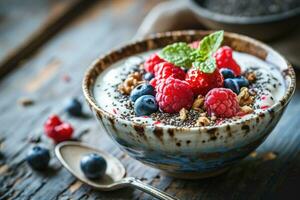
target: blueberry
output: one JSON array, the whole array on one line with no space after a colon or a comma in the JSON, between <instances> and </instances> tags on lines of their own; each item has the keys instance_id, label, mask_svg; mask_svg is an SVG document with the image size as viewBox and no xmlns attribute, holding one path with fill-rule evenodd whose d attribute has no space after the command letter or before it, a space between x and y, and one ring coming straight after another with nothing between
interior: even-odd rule
<instances>
[{"instance_id":1,"label":"blueberry","mask_svg":"<svg viewBox=\"0 0 300 200\"><path fill-rule=\"evenodd\" d=\"M157 111L158 110L158 106L154 96L150 95L145 95L140 97L139 97L134 104L134 110L137 116L147 116Z\"/></svg>"},{"instance_id":2,"label":"blueberry","mask_svg":"<svg viewBox=\"0 0 300 200\"><path fill-rule=\"evenodd\" d=\"M27 157L27 159L26 159L29 165L34 169L38 170L42 170L47 168L50 160L50 154L48 149L39 146L35 146L28 152Z\"/></svg>"},{"instance_id":3,"label":"blueberry","mask_svg":"<svg viewBox=\"0 0 300 200\"><path fill-rule=\"evenodd\" d=\"M145 79L143 80L149 81L153 79L154 78L154 74L153 74L149 72L145 74L144 74L143 78Z\"/></svg>"},{"instance_id":4,"label":"blueberry","mask_svg":"<svg viewBox=\"0 0 300 200\"><path fill-rule=\"evenodd\" d=\"M249 86L249 82L246 78L242 76L239 76L235 78L235 79L241 89L243 87L248 87Z\"/></svg>"},{"instance_id":5,"label":"blueberry","mask_svg":"<svg viewBox=\"0 0 300 200\"><path fill-rule=\"evenodd\" d=\"M91 153L82 157L81 161L80 162L80 167L85 176L90 179L95 179L104 176L107 167L107 163L105 159L101 156L95 153Z\"/></svg>"},{"instance_id":6,"label":"blueberry","mask_svg":"<svg viewBox=\"0 0 300 200\"><path fill-rule=\"evenodd\" d=\"M239 94L240 88L237 81L235 79L227 78L229 79L225 79L224 82L224 87L230 89L237 94Z\"/></svg>"},{"instance_id":7,"label":"blueberry","mask_svg":"<svg viewBox=\"0 0 300 200\"><path fill-rule=\"evenodd\" d=\"M81 116L82 114L82 105L80 101L76 98L73 98L69 100L66 105L65 109L70 115L75 116Z\"/></svg>"},{"instance_id":8,"label":"blueberry","mask_svg":"<svg viewBox=\"0 0 300 200\"><path fill-rule=\"evenodd\" d=\"M234 78L235 77L234 73L231 69L225 68L221 68L220 71L224 78L225 79L230 78Z\"/></svg>"},{"instance_id":9,"label":"blueberry","mask_svg":"<svg viewBox=\"0 0 300 200\"><path fill-rule=\"evenodd\" d=\"M144 83L139 85L133 89L130 95L130 99L133 103L134 102L140 97L144 95L153 95L153 96L155 95L155 91L154 87L147 83Z\"/></svg>"}]
</instances>

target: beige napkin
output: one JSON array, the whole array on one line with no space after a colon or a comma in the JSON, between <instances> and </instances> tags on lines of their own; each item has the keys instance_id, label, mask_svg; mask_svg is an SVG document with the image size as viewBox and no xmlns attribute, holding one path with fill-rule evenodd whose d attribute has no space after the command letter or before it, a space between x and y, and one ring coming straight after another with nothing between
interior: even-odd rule
<instances>
[{"instance_id":1,"label":"beige napkin","mask_svg":"<svg viewBox=\"0 0 300 200\"><path fill-rule=\"evenodd\" d=\"M136 38L142 38L150 35L154 33L176 30L191 29L204 29L196 14L192 12L192 11L186 1L167 1L159 4L151 10L142 23L137 31ZM273 42L269 44L281 53L292 63L296 66L300 67L300 27L295 31L290 34L279 40Z\"/></svg>"}]
</instances>

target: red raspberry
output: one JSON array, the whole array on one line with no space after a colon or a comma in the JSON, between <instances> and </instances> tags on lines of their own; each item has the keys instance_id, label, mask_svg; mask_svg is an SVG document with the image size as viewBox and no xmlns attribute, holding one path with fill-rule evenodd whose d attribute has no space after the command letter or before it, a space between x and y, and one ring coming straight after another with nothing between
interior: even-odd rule
<instances>
[{"instance_id":1,"label":"red raspberry","mask_svg":"<svg viewBox=\"0 0 300 200\"><path fill-rule=\"evenodd\" d=\"M223 77L217 68L213 73L205 73L193 67L187 72L186 79L186 80L190 85L193 91L194 95L198 96L200 94L204 96L212 89L215 88L223 87Z\"/></svg>"},{"instance_id":2,"label":"red raspberry","mask_svg":"<svg viewBox=\"0 0 300 200\"><path fill-rule=\"evenodd\" d=\"M189 43L189 46L192 48L197 49L199 47L200 43L200 41L194 41L191 43Z\"/></svg>"},{"instance_id":3,"label":"red raspberry","mask_svg":"<svg viewBox=\"0 0 300 200\"><path fill-rule=\"evenodd\" d=\"M57 115L53 115L51 116L50 116L47 120L44 125L44 129L45 133L49 133L53 131L54 127L60 125L62 122L58 116Z\"/></svg>"},{"instance_id":4,"label":"red raspberry","mask_svg":"<svg viewBox=\"0 0 300 200\"><path fill-rule=\"evenodd\" d=\"M45 124L44 125L44 130L47 136L52 139L57 143L67 140L71 139L73 133L73 129L71 125L67 123L62 122L58 116L54 115L50 117L49 117Z\"/></svg>"},{"instance_id":5,"label":"red raspberry","mask_svg":"<svg viewBox=\"0 0 300 200\"><path fill-rule=\"evenodd\" d=\"M227 118L231 117L236 116L240 108L239 105L237 96L232 90L225 88L215 88L210 91L205 97L205 106L207 111L210 116L215 115L216 117Z\"/></svg>"},{"instance_id":6,"label":"red raspberry","mask_svg":"<svg viewBox=\"0 0 300 200\"><path fill-rule=\"evenodd\" d=\"M165 62L164 62L157 64L155 67L157 71L155 71L155 77L158 79L165 79L171 76L174 78L182 80L186 79L185 78L185 72L181 68L177 67L171 63Z\"/></svg>"},{"instance_id":7,"label":"red raspberry","mask_svg":"<svg viewBox=\"0 0 300 200\"><path fill-rule=\"evenodd\" d=\"M156 96L156 101L158 102L160 110L167 113L177 113L183 108L189 109L192 105L193 101L193 93L188 83L185 81L173 78L174 77L170 77L158 83L160 84L156 86L157 91Z\"/></svg>"},{"instance_id":8,"label":"red raspberry","mask_svg":"<svg viewBox=\"0 0 300 200\"><path fill-rule=\"evenodd\" d=\"M56 126L61 124L62 122L58 116L56 115L51 115L48 119L45 124L45 126L51 127Z\"/></svg>"},{"instance_id":9,"label":"red raspberry","mask_svg":"<svg viewBox=\"0 0 300 200\"><path fill-rule=\"evenodd\" d=\"M145 71L149 72L154 74L155 73L154 69L155 65L160 63L165 61L159 57L158 54L154 53L156 54L153 54L145 61L144 66Z\"/></svg>"},{"instance_id":10,"label":"red raspberry","mask_svg":"<svg viewBox=\"0 0 300 200\"><path fill-rule=\"evenodd\" d=\"M60 125L55 127L54 130L52 139L57 143L71 139L73 132L74 131L72 126L68 123L63 123Z\"/></svg>"},{"instance_id":11,"label":"red raspberry","mask_svg":"<svg viewBox=\"0 0 300 200\"><path fill-rule=\"evenodd\" d=\"M164 81L164 79L160 79L155 77L156 78L150 79L152 80L148 83L151 85L155 88L156 88L157 84L158 86L160 82L163 81Z\"/></svg>"},{"instance_id":12,"label":"red raspberry","mask_svg":"<svg viewBox=\"0 0 300 200\"><path fill-rule=\"evenodd\" d=\"M214 55L214 56L216 59L217 65L219 69L223 68L227 68L232 69L236 76L239 76L241 73L241 69L240 67L233 58L232 54L233 50L229 47L228 46L224 46L217 50L217 51Z\"/></svg>"}]
</instances>

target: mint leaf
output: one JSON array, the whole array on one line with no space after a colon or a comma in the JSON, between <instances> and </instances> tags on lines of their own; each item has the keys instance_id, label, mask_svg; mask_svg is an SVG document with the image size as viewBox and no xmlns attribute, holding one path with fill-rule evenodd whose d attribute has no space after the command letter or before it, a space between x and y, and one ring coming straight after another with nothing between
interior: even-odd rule
<instances>
[{"instance_id":1,"label":"mint leaf","mask_svg":"<svg viewBox=\"0 0 300 200\"><path fill-rule=\"evenodd\" d=\"M159 52L159 56L163 59L176 65L177 66L179 66L189 68L191 67L192 63L194 60L193 56L191 56L192 52L195 51L195 50L191 48L188 44L183 42L178 42L180 43L174 43L165 47Z\"/></svg>"},{"instance_id":2,"label":"mint leaf","mask_svg":"<svg viewBox=\"0 0 300 200\"><path fill-rule=\"evenodd\" d=\"M216 67L216 60L212 57L213 53L217 51L221 44L224 36L224 31L217 31L203 38L201 41L198 49L194 49L190 47L187 43L183 42L174 43L165 47L159 52L159 56L163 59L177 66L188 68L192 67L192 64L198 68L202 71L206 73L213 73Z\"/></svg>"},{"instance_id":3,"label":"mint leaf","mask_svg":"<svg viewBox=\"0 0 300 200\"><path fill-rule=\"evenodd\" d=\"M193 62L193 66L197 69L205 73L213 73L215 71L216 67L217 67L215 58L211 56L203 62L199 61L197 61Z\"/></svg>"},{"instance_id":4,"label":"mint leaf","mask_svg":"<svg viewBox=\"0 0 300 200\"><path fill-rule=\"evenodd\" d=\"M209 58L208 57L212 56L213 53L217 51L217 50L220 46L223 40L224 35L224 31L217 31L203 38L200 43L199 47L197 50L197 54L199 55L197 60L202 61L204 61Z\"/></svg>"}]
</instances>

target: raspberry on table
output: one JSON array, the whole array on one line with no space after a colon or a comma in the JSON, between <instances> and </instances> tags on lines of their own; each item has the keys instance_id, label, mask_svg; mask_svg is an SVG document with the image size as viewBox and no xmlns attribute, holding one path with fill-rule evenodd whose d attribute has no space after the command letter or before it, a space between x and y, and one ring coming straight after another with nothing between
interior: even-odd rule
<instances>
[{"instance_id":1,"label":"raspberry on table","mask_svg":"<svg viewBox=\"0 0 300 200\"><path fill-rule=\"evenodd\" d=\"M187 82L182 80L176 79L172 77L169 77L158 84L156 88L157 90L156 96L156 100L158 103L159 107L163 112L172 113L177 113L183 108L188 109L192 106L193 102L193 94L192 90Z\"/></svg>"},{"instance_id":2,"label":"raspberry on table","mask_svg":"<svg viewBox=\"0 0 300 200\"><path fill-rule=\"evenodd\" d=\"M174 78L182 80L186 79L185 78L185 74L184 70L183 70L179 67L177 67L171 63L167 62L163 62L156 65L157 68L155 72L155 77L157 77L159 79L165 79L171 76Z\"/></svg>"},{"instance_id":3,"label":"raspberry on table","mask_svg":"<svg viewBox=\"0 0 300 200\"><path fill-rule=\"evenodd\" d=\"M217 117L225 118L229 118L237 115L237 114L240 109L237 96L234 92L229 89L223 88L215 88L210 91L205 97L205 107L207 111L210 116L214 115Z\"/></svg>"},{"instance_id":4,"label":"raspberry on table","mask_svg":"<svg viewBox=\"0 0 300 200\"><path fill-rule=\"evenodd\" d=\"M148 59L146 60L144 64L144 68L146 72L149 72L154 74L155 73L154 69L155 65L160 63L165 61L159 57L157 53L150 55Z\"/></svg>"},{"instance_id":5,"label":"raspberry on table","mask_svg":"<svg viewBox=\"0 0 300 200\"><path fill-rule=\"evenodd\" d=\"M54 116L50 116L44 125L44 130L47 136L52 139L55 143L57 143L71 139L72 135L74 130L71 124L64 122L63 123L57 115L52 115Z\"/></svg>"},{"instance_id":6,"label":"raspberry on table","mask_svg":"<svg viewBox=\"0 0 300 200\"><path fill-rule=\"evenodd\" d=\"M222 46L224 47L219 48L214 55L215 59L216 57L216 62L219 69L223 68L227 68L232 70L234 72L235 76L239 76L241 73L241 69L240 67L233 58L233 51L230 47L226 46Z\"/></svg>"},{"instance_id":7,"label":"raspberry on table","mask_svg":"<svg viewBox=\"0 0 300 200\"><path fill-rule=\"evenodd\" d=\"M211 89L216 88L223 87L223 77L217 68L213 73L205 73L195 68L191 68L187 73L186 77L186 81L188 82L192 89L195 96L201 95L205 96Z\"/></svg>"},{"instance_id":8,"label":"raspberry on table","mask_svg":"<svg viewBox=\"0 0 300 200\"><path fill-rule=\"evenodd\" d=\"M51 127L53 127L61 124L62 122L58 116L56 115L51 115L46 122L44 126Z\"/></svg>"}]
</instances>

